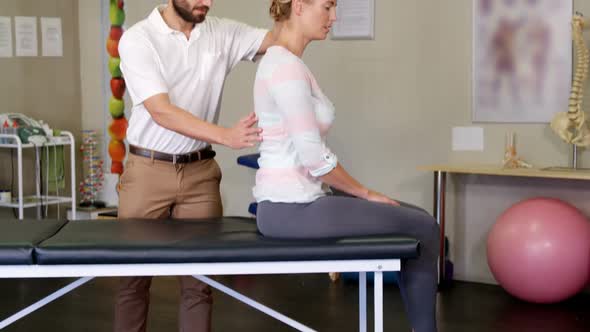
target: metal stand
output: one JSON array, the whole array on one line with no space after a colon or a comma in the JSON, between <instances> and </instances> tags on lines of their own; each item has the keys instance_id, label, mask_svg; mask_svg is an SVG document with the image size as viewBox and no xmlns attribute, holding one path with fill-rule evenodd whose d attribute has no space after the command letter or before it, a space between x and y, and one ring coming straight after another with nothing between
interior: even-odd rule
<instances>
[{"instance_id":1,"label":"metal stand","mask_svg":"<svg viewBox=\"0 0 590 332\"><path fill-rule=\"evenodd\" d=\"M543 168L540 170L555 171L562 171L566 172L577 171L583 171L587 172L590 171L590 168L584 168L578 167L578 146L574 144L570 144L572 145L571 158L571 167L554 166Z\"/></svg>"},{"instance_id":2,"label":"metal stand","mask_svg":"<svg viewBox=\"0 0 590 332\"><path fill-rule=\"evenodd\" d=\"M450 280L445 280L446 275L445 271L445 211L446 175L447 173L443 171L434 171L434 201L433 214L440 228L440 245L439 249L438 276L439 287L443 287L447 285Z\"/></svg>"},{"instance_id":3,"label":"metal stand","mask_svg":"<svg viewBox=\"0 0 590 332\"><path fill-rule=\"evenodd\" d=\"M573 144L572 145L572 168L575 169L573 170L578 169L577 161L578 149L577 145Z\"/></svg>"}]
</instances>

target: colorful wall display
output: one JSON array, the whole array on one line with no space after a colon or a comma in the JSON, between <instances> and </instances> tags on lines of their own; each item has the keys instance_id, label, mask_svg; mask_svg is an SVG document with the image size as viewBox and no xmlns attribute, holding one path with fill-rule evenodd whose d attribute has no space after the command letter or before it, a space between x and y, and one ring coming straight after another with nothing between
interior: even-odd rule
<instances>
[{"instance_id":1,"label":"colorful wall display","mask_svg":"<svg viewBox=\"0 0 590 332\"><path fill-rule=\"evenodd\" d=\"M111 25L106 43L106 48L109 55L108 68L111 76L110 85L112 95L109 101L108 106L112 121L108 128L110 139L108 147L108 152L111 159L111 173L122 175L123 171L123 160L125 159L126 151L125 140L128 123L125 117L125 105L123 97L126 89L125 82L120 69L120 59L118 49L119 41L123 33L123 25L125 21L124 0L110 0L109 15Z\"/></svg>"}]
</instances>

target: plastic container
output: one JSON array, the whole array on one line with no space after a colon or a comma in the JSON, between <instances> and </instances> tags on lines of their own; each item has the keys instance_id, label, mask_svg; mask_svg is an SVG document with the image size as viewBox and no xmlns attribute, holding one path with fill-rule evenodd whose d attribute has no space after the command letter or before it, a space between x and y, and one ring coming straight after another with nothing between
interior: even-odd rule
<instances>
[{"instance_id":1,"label":"plastic container","mask_svg":"<svg viewBox=\"0 0 590 332\"><path fill-rule=\"evenodd\" d=\"M4 190L0 189L0 202L5 203L11 203L12 198L10 190Z\"/></svg>"}]
</instances>

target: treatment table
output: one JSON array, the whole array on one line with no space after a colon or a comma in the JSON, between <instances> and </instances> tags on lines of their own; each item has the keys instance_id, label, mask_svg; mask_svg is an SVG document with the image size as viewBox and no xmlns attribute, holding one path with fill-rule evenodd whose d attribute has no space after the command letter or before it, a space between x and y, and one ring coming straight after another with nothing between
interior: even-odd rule
<instances>
[{"instance_id":1,"label":"treatment table","mask_svg":"<svg viewBox=\"0 0 590 332\"><path fill-rule=\"evenodd\" d=\"M124 220L72 221L28 220L20 221L0 220L0 278L80 278L63 288L0 322L0 330L96 277L137 276L167 276L190 275L231 296L301 331L315 331L310 328L263 305L207 277L213 275L283 274L338 272L359 272L359 331L366 331L366 272L374 272L374 305L375 331L383 331L383 321L382 272L401 270L401 259L410 259L419 256L419 242L415 239L401 235L371 236L307 240L285 240L265 237L257 231L254 219L230 217L212 219L171 221L153 220Z\"/></svg>"}]
</instances>

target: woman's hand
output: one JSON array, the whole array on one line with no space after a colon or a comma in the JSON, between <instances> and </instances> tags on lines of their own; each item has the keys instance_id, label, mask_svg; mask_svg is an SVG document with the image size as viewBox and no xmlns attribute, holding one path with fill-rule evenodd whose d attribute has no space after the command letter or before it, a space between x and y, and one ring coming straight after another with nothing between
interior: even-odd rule
<instances>
[{"instance_id":1,"label":"woman's hand","mask_svg":"<svg viewBox=\"0 0 590 332\"><path fill-rule=\"evenodd\" d=\"M338 163L336 167L326 174L320 177L321 181L338 190L359 198L375 202L388 204L394 206L401 206L398 202L378 192L369 189L361 184L355 179Z\"/></svg>"},{"instance_id":2,"label":"woman's hand","mask_svg":"<svg viewBox=\"0 0 590 332\"><path fill-rule=\"evenodd\" d=\"M400 206L400 204L396 201L378 192L371 190L369 190L367 194L366 199L369 201L380 203L383 203L395 206Z\"/></svg>"}]
</instances>

